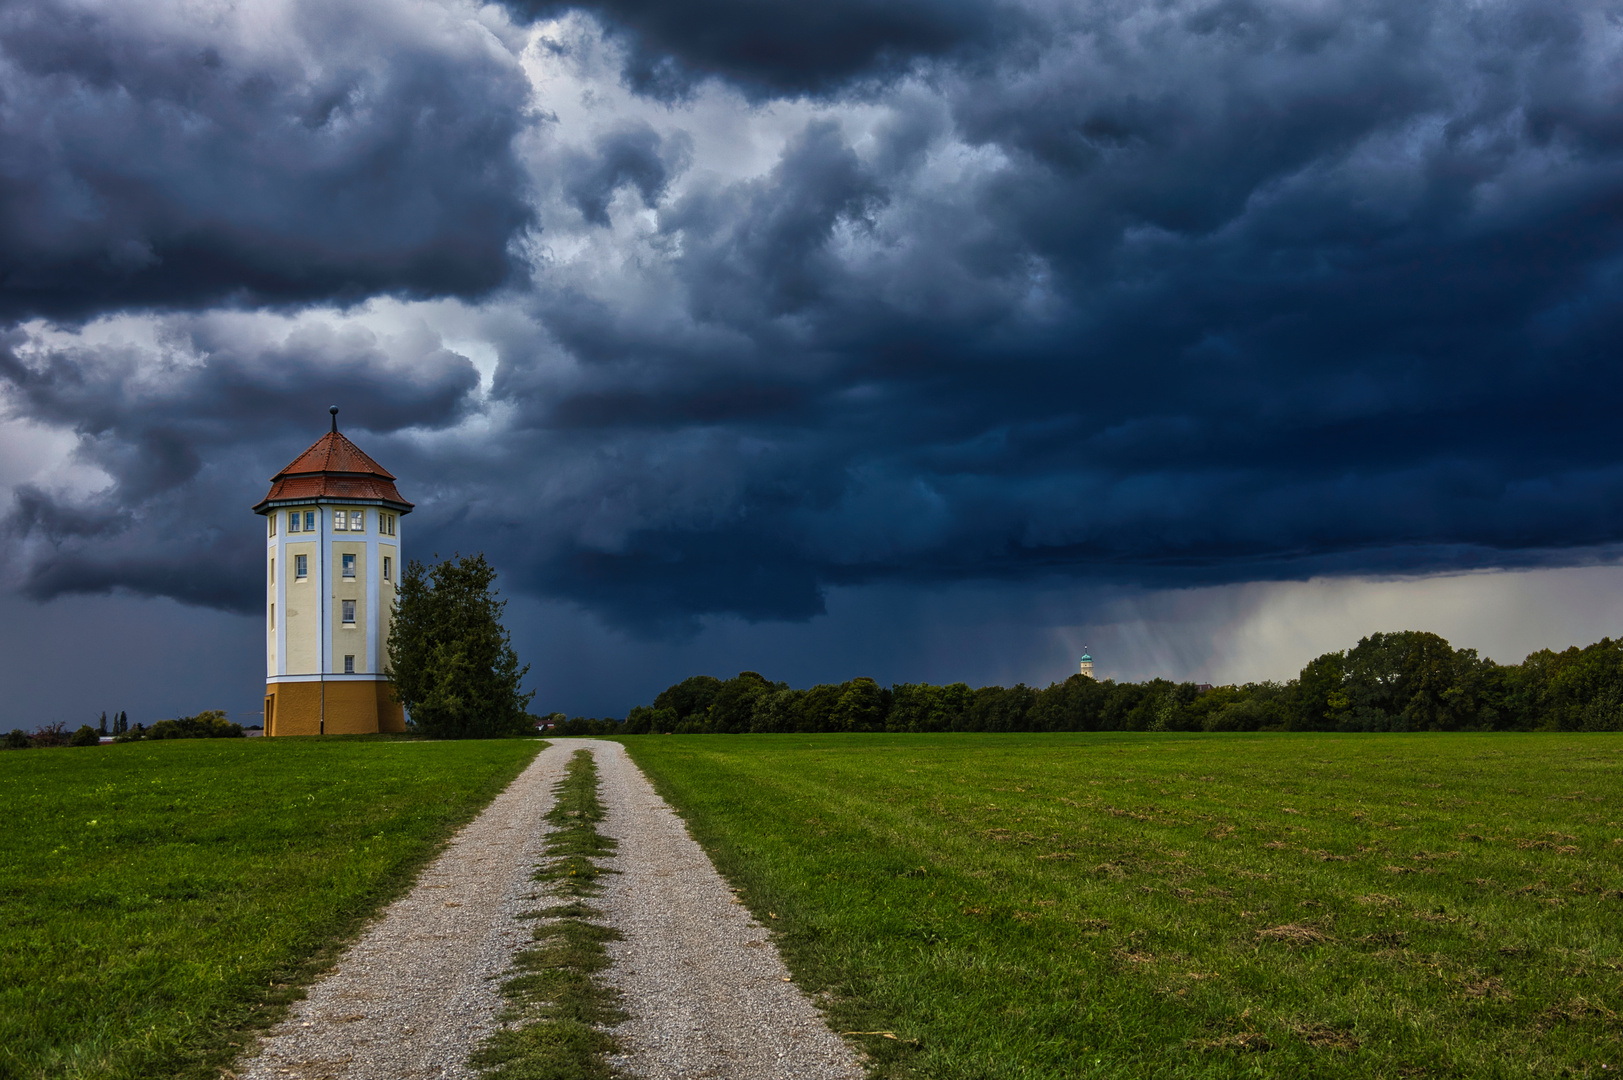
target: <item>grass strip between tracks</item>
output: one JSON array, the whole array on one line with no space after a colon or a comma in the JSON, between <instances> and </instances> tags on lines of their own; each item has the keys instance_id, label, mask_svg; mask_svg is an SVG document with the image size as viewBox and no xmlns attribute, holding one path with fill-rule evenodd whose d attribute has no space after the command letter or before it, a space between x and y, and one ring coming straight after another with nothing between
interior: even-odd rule
<instances>
[{"instance_id":1,"label":"grass strip between tracks","mask_svg":"<svg viewBox=\"0 0 1623 1080\"><path fill-rule=\"evenodd\" d=\"M518 953L503 990L509 1001L503 1028L492 1035L470 1060L490 1080L609 1080L620 1075L607 1060L617 1045L606 1029L624 1020L619 992L595 978L610 963L603 943L620 938L619 932L598 922L603 914L586 901L601 892L600 876L616 872L598 863L613 856L618 842L596 831L606 812L598 795L597 768L589 750L576 751L555 791L556 802L547 819L555 826L547 841L546 861L534 875L561 903L526 914L540 921L533 934L535 945Z\"/></svg>"}]
</instances>

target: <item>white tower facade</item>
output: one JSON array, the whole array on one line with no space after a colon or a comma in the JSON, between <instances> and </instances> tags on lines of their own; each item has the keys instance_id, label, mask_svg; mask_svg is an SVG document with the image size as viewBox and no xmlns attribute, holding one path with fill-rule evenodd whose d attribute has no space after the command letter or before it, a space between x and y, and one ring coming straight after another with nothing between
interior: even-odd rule
<instances>
[{"instance_id":1,"label":"white tower facade","mask_svg":"<svg viewBox=\"0 0 1623 1080\"><path fill-rule=\"evenodd\" d=\"M404 730L404 713L389 689L386 645L401 568L401 519L413 509L397 492L394 478L338 431L335 406L331 430L273 478L270 493L253 509L266 519L266 649L265 732L267 736L366 733Z\"/></svg>"},{"instance_id":2,"label":"white tower facade","mask_svg":"<svg viewBox=\"0 0 1623 1080\"><path fill-rule=\"evenodd\" d=\"M1083 676L1090 679L1094 679L1093 664L1093 660L1090 654L1084 652L1080 658L1079 669L1079 673Z\"/></svg>"}]
</instances>

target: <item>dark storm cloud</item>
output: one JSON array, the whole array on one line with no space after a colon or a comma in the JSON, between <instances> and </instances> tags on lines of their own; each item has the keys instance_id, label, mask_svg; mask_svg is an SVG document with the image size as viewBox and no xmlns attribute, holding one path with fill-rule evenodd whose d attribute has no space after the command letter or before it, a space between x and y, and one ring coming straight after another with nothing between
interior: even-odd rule
<instances>
[{"instance_id":1,"label":"dark storm cloud","mask_svg":"<svg viewBox=\"0 0 1623 1080\"><path fill-rule=\"evenodd\" d=\"M677 5L650 0L588 0L584 4L545 0L510 0L509 8L529 17L550 17L572 8L596 14L626 45L625 77L638 91L662 98L684 95L699 80L712 75L727 79L754 97L828 92L855 79L888 78L908 69L916 59L981 53L1024 20L1016 8L980 0L829 0L823 3L762 3L755 0L713 0Z\"/></svg>"},{"instance_id":2,"label":"dark storm cloud","mask_svg":"<svg viewBox=\"0 0 1623 1080\"><path fill-rule=\"evenodd\" d=\"M249 344L240 328L201 318L171 317L164 326L167 347L184 350L185 360L161 362L140 346L34 349L18 356L25 335L14 331L10 349L0 354L0 377L25 415L71 428L77 438L76 461L104 475L109 483L87 496L54 495L33 484L20 487L3 529L17 559L20 591L36 599L120 589L245 612L262 602L257 533L242 526L249 507L264 496L271 475L321 434L327 416L313 401L340 402L346 429L364 429L372 439L403 428L439 428L459 419L479 378L467 359L443 349L432 335L417 334L386 342L360 331L335 332L319 323L303 326L278 341Z\"/></svg>"},{"instance_id":3,"label":"dark storm cloud","mask_svg":"<svg viewBox=\"0 0 1623 1080\"><path fill-rule=\"evenodd\" d=\"M724 75L747 99L712 83L667 106L586 84L582 106L535 122L525 186L540 225L530 284L470 316L500 361L483 400L469 364L432 341L400 348L347 343L342 325L264 346L200 317L184 324L207 363L175 366L105 346L16 348L5 373L18 414L77 434L81 458L113 479L108 494L76 501L24 487L10 520L36 594L115 583L162 592L196 587L164 575L234 519L196 508L250 504L263 477L308 442L305 416L334 396L375 432L466 423L454 440L381 439L386 462L421 506L411 525L421 554L485 547L512 587L570 600L619 624L668 635L709 614L806 620L830 584L1065 577L1152 586L1574 562L1623 542L1623 455L1614 434L1623 396L1623 63L1615 13L1600 4L1273 4L1210 3L848 9L848 41L820 32L845 10L792 5L683 9L688 26L639 5L593 8L633 42L631 67ZM482 59L448 92L453 102L484 100ZM222 556L216 602L251 607L258 585L228 586ZM549 45L559 71L589 70L591 49ZM517 187L501 158L494 173L469 167L464 182ZM761 140L782 139L774 165L740 168ZM781 61L749 26L804 45ZM835 89L820 103L762 97Z\"/></svg>"},{"instance_id":4,"label":"dark storm cloud","mask_svg":"<svg viewBox=\"0 0 1623 1080\"><path fill-rule=\"evenodd\" d=\"M825 611L818 567L789 544L738 531L716 534L665 532L634 536L626 549L610 553L577 550L567 558L547 564L544 575L522 575L518 581L530 590L571 598L608 621L653 636L682 636L699 630L699 614L728 613L750 620L803 620Z\"/></svg>"},{"instance_id":5,"label":"dark storm cloud","mask_svg":"<svg viewBox=\"0 0 1623 1080\"><path fill-rule=\"evenodd\" d=\"M684 145L667 146L658 133L644 123L621 125L597 139L592 153L577 153L570 157L564 189L567 196L589 223L601 226L609 225L608 202L621 187L634 187L646 205L655 206L664 194L671 171L684 167L687 149Z\"/></svg>"},{"instance_id":6,"label":"dark storm cloud","mask_svg":"<svg viewBox=\"0 0 1623 1080\"><path fill-rule=\"evenodd\" d=\"M571 557L547 556L547 590L627 612L607 583L649 596L648 619L671 609L801 618L817 610L805 583L1069 574L1158 585L1561 562L1623 539L1623 462L1613 432L1623 397L1623 123L1614 17L1602 6L1351 4L1304 7L1231 3L1099 6L1056 16L1041 50L1010 50L989 66L935 66L939 94L880 93L891 116L860 141L835 118L808 123L767 176L733 183L691 182L660 207L665 279L683 314L639 317L605 298L558 288L535 299L548 331L583 367L568 386L527 381L521 358L506 363L497 387L544 429L664 441L673 458L691 452L673 433L703 431L732 442L727 480L710 493L729 509L694 526L688 498L643 492L637 526L605 552L584 541ZM717 586L734 565L756 602ZM956 156L964 171L947 183L935 178ZM833 61L818 69L830 80L850 73Z\"/></svg>"},{"instance_id":7,"label":"dark storm cloud","mask_svg":"<svg viewBox=\"0 0 1623 1080\"><path fill-rule=\"evenodd\" d=\"M422 6L295 2L283 10L228 9L206 19L162 5L98 6L38 0L0 10L0 88L7 106L0 118L0 317L81 317L120 307L356 300L380 293L471 296L487 292L510 278L508 243L530 218L512 149L528 87L515 62L472 17Z\"/></svg>"}]
</instances>

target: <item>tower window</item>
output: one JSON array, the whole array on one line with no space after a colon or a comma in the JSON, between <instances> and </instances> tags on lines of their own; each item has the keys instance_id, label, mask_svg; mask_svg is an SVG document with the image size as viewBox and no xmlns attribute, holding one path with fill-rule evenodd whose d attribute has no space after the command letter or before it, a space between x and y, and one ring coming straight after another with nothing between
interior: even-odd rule
<instances>
[{"instance_id":1,"label":"tower window","mask_svg":"<svg viewBox=\"0 0 1623 1080\"><path fill-rule=\"evenodd\" d=\"M379 514L379 534L392 536L395 535L395 515L381 512Z\"/></svg>"},{"instance_id":2,"label":"tower window","mask_svg":"<svg viewBox=\"0 0 1623 1080\"><path fill-rule=\"evenodd\" d=\"M296 533L300 531L300 511L289 511L288 516L287 531L290 533Z\"/></svg>"},{"instance_id":3,"label":"tower window","mask_svg":"<svg viewBox=\"0 0 1623 1080\"><path fill-rule=\"evenodd\" d=\"M356 600L341 600L342 624L350 626L355 625L356 619Z\"/></svg>"},{"instance_id":4,"label":"tower window","mask_svg":"<svg viewBox=\"0 0 1623 1080\"><path fill-rule=\"evenodd\" d=\"M269 605L269 626L271 630L275 630L275 607L274 603Z\"/></svg>"},{"instance_id":5,"label":"tower window","mask_svg":"<svg viewBox=\"0 0 1623 1080\"><path fill-rule=\"evenodd\" d=\"M305 511L303 517L304 531L316 531L316 511Z\"/></svg>"},{"instance_id":6,"label":"tower window","mask_svg":"<svg viewBox=\"0 0 1623 1080\"><path fill-rule=\"evenodd\" d=\"M364 531L364 512L357 510L349 512L349 517L350 531Z\"/></svg>"},{"instance_id":7,"label":"tower window","mask_svg":"<svg viewBox=\"0 0 1623 1080\"><path fill-rule=\"evenodd\" d=\"M274 512L267 515L268 531L268 536L273 537L277 535L277 519L278 515Z\"/></svg>"},{"instance_id":8,"label":"tower window","mask_svg":"<svg viewBox=\"0 0 1623 1080\"><path fill-rule=\"evenodd\" d=\"M307 578L308 561L308 556L304 554L297 554L295 557L295 575L296 579L303 579Z\"/></svg>"},{"instance_id":9,"label":"tower window","mask_svg":"<svg viewBox=\"0 0 1623 1080\"><path fill-rule=\"evenodd\" d=\"M343 674L355 674L355 657L351 654L346 654L343 659Z\"/></svg>"},{"instance_id":10,"label":"tower window","mask_svg":"<svg viewBox=\"0 0 1623 1080\"><path fill-rule=\"evenodd\" d=\"M382 576L383 580L391 580L392 564L392 560L390 556L383 556L382 561Z\"/></svg>"},{"instance_id":11,"label":"tower window","mask_svg":"<svg viewBox=\"0 0 1623 1080\"><path fill-rule=\"evenodd\" d=\"M269 583L274 586L275 583L275 561L274 557L269 560Z\"/></svg>"},{"instance_id":12,"label":"tower window","mask_svg":"<svg viewBox=\"0 0 1623 1080\"><path fill-rule=\"evenodd\" d=\"M353 554L342 554L342 577L353 579L356 575L356 556Z\"/></svg>"},{"instance_id":13,"label":"tower window","mask_svg":"<svg viewBox=\"0 0 1623 1080\"><path fill-rule=\"evenodd\" d=\"M347 531L348 527L348 521L346 512L342 510L336 510L333 516L333 529L336 531Z\"/></svg>"}]
</instances>

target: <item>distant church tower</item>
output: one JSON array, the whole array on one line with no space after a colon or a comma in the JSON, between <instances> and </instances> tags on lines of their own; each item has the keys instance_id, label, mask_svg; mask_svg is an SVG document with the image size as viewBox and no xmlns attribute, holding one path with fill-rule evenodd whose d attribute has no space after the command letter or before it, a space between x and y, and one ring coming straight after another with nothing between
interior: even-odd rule
<instances>
[{"instance_id":1,"label":"distant church tower","mask_svg":"<svg viewBox=\"0 0 1623 1080\"><path fill-rule=\"evenodd\" d=\"M1090 679L1094 679L1093 666L1093 660L1090 654L1084 652L1080 658L1079 673L1083 676Z\"/></svg>"},{"instance_id":2,"label":"distant church tower","mask_svg":"<svg viewBox=\"0 0 1623 1080\"><path fill-rule=\"evenodd\" d=\"M252 509L266 518L267 662L264 722L266 736L396 732L405 730L403 709L392 699L387 677L386 643L401 564L399 520L414 508L396 491L395 478L337 431L337 406L332 407L332 429L273 478L269 494Z\"/></svg>"}]
</instances>

